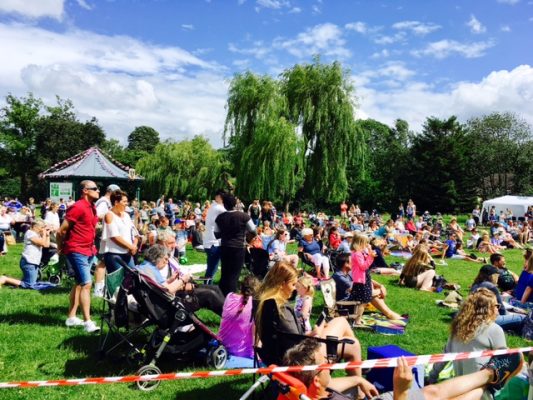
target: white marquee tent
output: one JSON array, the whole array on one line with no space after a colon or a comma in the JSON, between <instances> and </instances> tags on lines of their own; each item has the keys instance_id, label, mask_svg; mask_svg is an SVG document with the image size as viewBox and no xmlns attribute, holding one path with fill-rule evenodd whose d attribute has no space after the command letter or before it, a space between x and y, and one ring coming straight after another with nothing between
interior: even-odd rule
<instances>
[{"instance_id":1,"label":"white marquee tent","mask_svg":"<svg viewBox=\"0 0 533 400\"><path fill-rule=\"evenodd\" d=\"M529 206L533 206L533 197L523 196L514 196L509 195L500 197L489 200L483 201L483 209L487 209L488 212L494 205L497 215L502 211L507 211L505 210L510 209L515 217L523 217L527 210Z\"/></svg>"}]
</instances>

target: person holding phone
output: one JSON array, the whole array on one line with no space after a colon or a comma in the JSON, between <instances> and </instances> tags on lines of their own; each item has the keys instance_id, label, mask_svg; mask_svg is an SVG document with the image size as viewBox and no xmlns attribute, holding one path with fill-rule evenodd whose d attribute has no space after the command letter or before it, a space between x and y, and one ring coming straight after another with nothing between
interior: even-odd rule
<instances>
[{"instance_id":1,"label":"person holding phone","mask_svg":"<svg viewBox=\"0 0 533 400\"><path fill-rule=\"evenodd\" d=\"M41 261L43 247L48 248L50 245L50 230L42 220L38 220L31 223L31 228L27 230L24 236L24 246L21 257L20 265L23 275L22 281L17 279L5 276L0 276L0 286L7 284L17 287L27 288L32 289L37 280L39 265Z\"/></svg>"}]
</instances>

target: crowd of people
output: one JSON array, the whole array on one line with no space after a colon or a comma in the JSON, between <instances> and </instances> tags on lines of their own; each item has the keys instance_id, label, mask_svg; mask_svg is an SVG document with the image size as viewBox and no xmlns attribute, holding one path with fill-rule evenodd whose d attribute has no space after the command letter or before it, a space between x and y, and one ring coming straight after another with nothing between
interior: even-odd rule
<instances>
[{"instance_id":1,"label":"crowd of people","mask_svg":"<svg viewBox=\"0 0 533 400\"><path fill-rule=\"evenodd\" d=\"M29 289L36 283L44 252L55 251L65 256L75 280L69 298L66 327L83 327L88 333L100 330L91 317L91 295L103 296L105 276L126 265L147 276L169 294L176 295L184 291L194 291L201 306L221 316L220 336L231 354L251 359L256 349L265 364L286 362L294 366L319 362L323 355L316 343L305 338L344 338L350 341L339 356L348 361L362 360L361 347L353 328L361 327L365 306L371 304L390 321L405 322L409 317L393 310L387 303L387 287L372 278L372 274L397 275L400 285L425 291L440 291L447 282L436 274L436 265L446 265L446 259L458 259L483 264L471 287L469 295L453 320L445 351L449 352L507 348L504 331L521 332L528 316L520 310L533 309L533 258L528 244L532 239L533 221L532 208L521 218L502 212L475 209L462 228L455 217L446 224L440 214L419 213L412 199L400 205L396 214L384 221L376 211L363 212L357 204L340 204L340 219L323 213L279 212L270 201L255 200L247 207L235 196L222 190L217 191L213 202L196 203L178 201L162 196L154 202L132 200L115 184L109 185L103 194L95 181L81 181L79 200L53 202L47 199L41 206L41 218L37 218L35 202L32 198L25 207L17 199L4 202L0 209L1 250L5 249L5 236L21 237L23 245L20 267L23 275L21 280L5 276L0 277L0 283ZM462 361L454 365L456 376L471 376L476 385L457 385L463 393L474 393L473 398L480 398L488 387L504 383L503 371L512 372L519 367L519 360L508 357L503 359ZM337 300L352 300L361 303L351 321L339 316L313 326L311 319L314 296L320 281L330 279L335 282ZM249 260L250 249L262 250L269 261L265 277L246 276L241 282L242 269ZM199 284L186 268L187 246L206 254L205 283ZM504 252L509 248L524 249L524 268L519 277L506 268ZM319 396L329 393L333 399L335 391L327 389L331 380L324 374L324 380L299 376ZM350 385L357 386L367 395L384 397L354 369ZM407 394L408 368L402 364L397 370L395 382ZM389 264L384 258L389 255L406 258L405 264ZM440 371L437 365L431 374L435 383ZM348 383L338 383L329 389L345 388ZM292 255L288 246L292 242L298 253ZM435 384L427 392L444 390ZM413 393L406 398L425 398Z\"/></svg>"}]
</instances>

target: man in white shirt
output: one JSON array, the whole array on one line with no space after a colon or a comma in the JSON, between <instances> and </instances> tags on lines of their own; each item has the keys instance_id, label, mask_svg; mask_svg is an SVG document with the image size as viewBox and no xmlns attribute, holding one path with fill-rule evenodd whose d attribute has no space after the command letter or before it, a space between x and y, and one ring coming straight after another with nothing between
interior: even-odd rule
<instances>
[{"instance_id":1,"label":"man in white shirt","mask_svg":"<svg viewBox=\"0 0 533 400\"><path fill-rule=\"evenodd\" d=\"M226 211L222 203L222 197L226 192L222 190L218 190L215 195L215 198L206 215L204 238L203 242L205 251L207 255L207 268L205 277L212 279L215 275L217 271L220 258L220 240L216 238L214 233L215 227L215 219L221 214Z\"/></svg>"}]
</instances>

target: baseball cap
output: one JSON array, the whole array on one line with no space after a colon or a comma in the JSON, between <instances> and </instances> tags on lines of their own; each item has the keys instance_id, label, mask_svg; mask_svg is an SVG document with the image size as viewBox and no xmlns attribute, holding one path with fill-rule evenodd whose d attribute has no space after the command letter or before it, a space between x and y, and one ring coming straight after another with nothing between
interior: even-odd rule
<instances>
[{"instance_id":1,"label":"baseball cap","mask_svg":"<svg viewBox=\"0 0 533 400\"><path fill-rule=\"evenodd\" d=\"M352 238L354 236L353 232L349 231L345 232L342 236L346 238Z\"/></svg>"},{"instance_id":2,"label":"baseball cap","mask_svg":"<svg viewBox=\"0 0 533 400\"><path fill-rule=\"evenodd\" d=\"M109 192L113 192L121 189L120 188L118 185L114 184L110 184L107 188L106 191Z\"/></svg>"},{"instance_id":3,"label":"baseball cap","mask_svg":"<svg viewBox=\"0 0 533 400\"><path fill-rule=\"evenodd\" d=\"M482 266L480 270L480 272L481 272L487 275L491 275L499 273L498 269L491 265L487 264L483 266Z\"/></svg>"}]
</instances>

